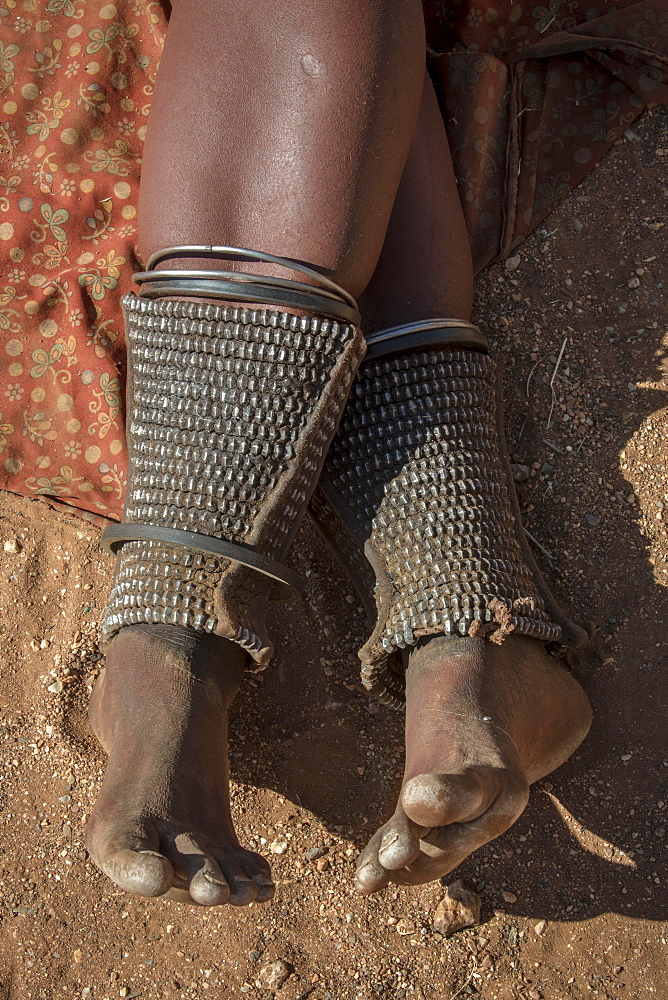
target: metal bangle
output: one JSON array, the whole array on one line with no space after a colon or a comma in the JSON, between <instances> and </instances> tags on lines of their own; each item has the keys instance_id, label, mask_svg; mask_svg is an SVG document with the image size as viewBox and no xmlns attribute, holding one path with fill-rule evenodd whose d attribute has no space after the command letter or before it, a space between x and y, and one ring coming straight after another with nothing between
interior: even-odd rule
<instances>
[{"instance_id":1,"label":"metal bangle","mask_svg":"<svg viewBox=\"0 0 668 1000\"><path fill-rule=\"evenodd\" d=\"M244 248L212 245L185 245L165 248L154 253L148 259L145 271L133 276L141 285L153 280L149 272L155 272L156 264L168 259L179 258L197 258L236 259L273 264L295 272L315 282L315 286L290 279L248 274L244 272L220 272L220 279L231 284L255 282L259 292L265 286L281 290L285 299L285 293L301 293L322 298L331 298L330 315L333 303L340 304L337 311L346 322L359 323L359 311L354 297L334 281L298 260ZM271 301L275 304L294 305L294 301L278 302L256 296L254 300L244 297L241 301ZM233 298L228 285L220 288L220 294L216 297ZM207 281L214 276L215 272L199 272L199 276L207 275ZM193 294L205 294L200 286L194 289ZM165 272L157 272L161 281ZM147 288L139 292L146 295ZM170 294L163 290L160 294ZM305 286L310 292L304 292Z\"/></svg>"},{"instance_id":2,"label":"metal bangle","mask_svg":"<svg viewBox=\"0 0 668 1000\"><path fill-rule=\"evenodd\" d=\"M477 326L467 321L452 319L433 319L412 323L408 323L379 331L366 335L367 351L364 362L410 350L418 350L422 348L431 348L465 349L488 353L489 347L487 339Z\"/></svg>"},{"instance_id":3,"label":"metal bangle","mask_svg":"<svg viewBox=\"0 0 668 1000\"><path fill-rule=\"evenodd\" d=\"M101 535L101 547L113 555L124 543L132 541L156 541L164 544L179 546L221 557L248 567L276 581L278 586L273 588L270 599L274 601L293 601L300 600L303 592L303 582L299 576L288 568L248 546L196 532L154 525L127 522L107 526Z\"/></svg>"},{"instance_id":4,"label":"metal bangle","mask_svg":"<svg viewBox=\"0 0 668 1000\"><path fill-rule=\"evenodd\" d=\"M140 287L139 294L141 298L152 299L169 296L185 296L264 304L302 310L315 313L348 324L359 325L360 317L359 312L327 291L296 282L288 284L284 279L275 279L271 282L254 275L255 283L249 283L245 274L240 281L233 272L210 272L208 277L171 277L189 272L144 272L133 276ZM201 275L207 272L193 272L194 275Z\"/></svg>"}]
</instances>

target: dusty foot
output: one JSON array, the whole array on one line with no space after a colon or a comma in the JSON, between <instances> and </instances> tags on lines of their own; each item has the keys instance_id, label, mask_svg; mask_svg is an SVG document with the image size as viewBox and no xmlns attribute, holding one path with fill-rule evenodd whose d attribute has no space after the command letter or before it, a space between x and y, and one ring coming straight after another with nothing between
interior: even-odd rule
<instances>
[{"instance_id":1,"label":"dusty foot","mask_svg":"<svg viewBox=\"0 0 668 1000\"><path fill-rule=\"evenodd\" d=\"M407 754L404 779L396 812L376 833L358 859L356 881L361 892L371 893L391 882L417 885L444 876L477 848L501 834L518 818L528 801L529 785L561 765L576 749L588 732L592 716L588 699L576 680L534 640L510 635L500 647L482 639L435 637L411 652L407 674L406 740Z\"/></svg>"},{"instance_id":2,"label":"dusty foot","mask_svg":"<svg viewBox=\"0 0 668 1000\"><path fill-rule=\"evenodd\" d=\"M274 890L267 862L262 857L239 846L230 815L227 757L227 712L242 678L245 654L234 643L173 626L143 625L124 628L111 644L105 669L94 687L89 712L94 730L109 758L103 784L86 829L86 841L91 858L99 868L128 893L147 896L163 895L203 905L231 904L238 905L269 900Z\"/></svg>"}]
</instances>

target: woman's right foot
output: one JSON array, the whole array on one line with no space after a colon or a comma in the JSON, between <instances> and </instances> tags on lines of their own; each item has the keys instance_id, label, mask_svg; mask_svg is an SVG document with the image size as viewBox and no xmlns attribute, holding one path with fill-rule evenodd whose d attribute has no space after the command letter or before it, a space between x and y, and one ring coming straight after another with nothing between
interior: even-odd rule
<instances>
[{"instance_id":1,"label":"woman's right foot","mask_svg":"<svg viewBox=\"0 0 668 1000\"><path fill-rule=\"evenodd\" d=\"M237 906L269 900L275 891L266 859L239 846L230 814L227 754L227 712L241 682L246 654L240 647L223 639L176 626L138 625L123 628L111 643L104 670L96 682L89 709L91 724L109 758L101 790L86 828L86 844L93 862L123 889L138 896L163 896L210 906L227 903Z\"/></svg>"}]
</instances>

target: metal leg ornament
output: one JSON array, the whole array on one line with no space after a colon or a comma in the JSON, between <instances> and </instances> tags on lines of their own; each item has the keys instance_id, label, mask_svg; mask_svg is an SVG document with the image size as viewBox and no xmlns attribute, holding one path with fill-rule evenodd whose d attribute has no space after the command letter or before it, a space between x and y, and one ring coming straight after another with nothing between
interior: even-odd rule
<instances>
[{"instance_id":1,"label":"metal leg ornament","mask_svg":"<svg viewBox=\"0 0 668 1000\"><path fill-rule=\"evenodd\" d=\"M296 262L233 248L182 247L155 254L146 273L136 276L141 292L124 300L128 349L128 441L130 469L123 523L106 530L102 543L117 554L116 570L103 630L108 639L127 624L158 622L191 627L226 637L245 647L258 664L266 664L273 649L265 628L266 600L298 598L301 581L281 563L303 516L365 348L354 302L342 289ZM155 271L153 265L167 257L247 257L281 263L320 284L226 272ZM224 300L274 303L274 308L258 309L226 304ZM308 317L275 308L284 305L310 311Z\"/></svg>"},{"instance_id":2,"label":"metal leg ornament","mask_svg":"<svg viewBox=\"0 0 668 1000\"><path fill-rule=\"evenodd\" d=\"M361 591L369 591L369 569L375 577L375 629L360 652L364 685L384 702L398 706L403 702L404 672L399 651L426 635L481 636L500 643L512 631L549 644L578 645L587 638L587 629L571 621L557 606L538 570L526 543L504 441L499 363L489 353L481 332L470 324L449 320L437 320L381 332L367 338L369 357L358 374L311 507L316 521L361 580ZM366 555L367 569L361 568L361 551Z\"/></svg>"}]
</instances>

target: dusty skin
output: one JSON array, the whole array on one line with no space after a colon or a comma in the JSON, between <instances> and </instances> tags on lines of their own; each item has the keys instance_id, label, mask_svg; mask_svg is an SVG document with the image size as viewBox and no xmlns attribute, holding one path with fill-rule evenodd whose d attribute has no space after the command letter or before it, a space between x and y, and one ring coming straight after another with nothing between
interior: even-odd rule
<instances>
[{"instance_id":1,"label":"dusty skin","mask_svg":"<svg viewBox=\"0 0 668 1000\"><path fill-rule=\"evenodd\" d=\"M168 626L127 627L112 641L105 668L95 685L89 711L93 729L109 757L104 781L85 834L90 857L117 885L136 895L164 895L205 905L265 902L274 894L267 861L239 845L230 815L227 762L227 712L243 678L244 652L222 639ZM356 881L362 892L374 892L391 881L415 885L445 876L478 847L504 832L522 812L528 800L529 784L549 774L572 754L589 730L592 710L579 684L535 641L511 636L500 647L482 639L430 639L411 654L408 673L406 727L406 769L396 813L372 839L359 858Z\"/></svg>"},{"instance_id":2,"label":"dusty skin","mask_svg":"<svg viewBox=\"0 0 668 1000\"><path fill-rule=\"evenodd\" d=\"M477 848L503 833L519 816L528 802L529 785L555 770L576 750L591 726L591 707L579 683L535 640L509 635L501 646L479 638L433 638L410 654L407 676L406 759L404 778L396 811L389 821L378 830L358 859L356 881L362 892L375 892L391 881L415 885L445 876Z\"/></svg>"}]
</instances>

